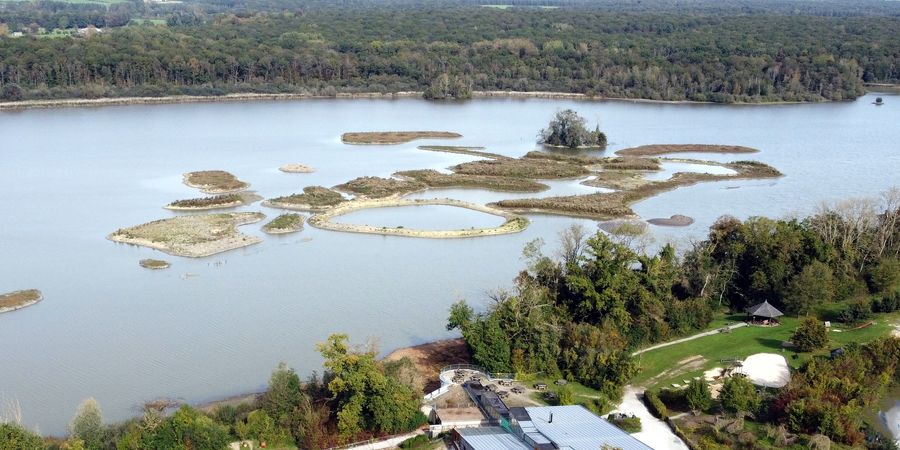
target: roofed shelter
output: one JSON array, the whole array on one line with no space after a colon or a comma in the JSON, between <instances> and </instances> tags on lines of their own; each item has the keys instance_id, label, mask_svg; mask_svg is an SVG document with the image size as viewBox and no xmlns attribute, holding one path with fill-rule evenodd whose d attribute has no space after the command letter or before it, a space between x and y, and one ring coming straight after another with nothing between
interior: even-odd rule
<instances>
[{"instance_id":1,"label":"roofed shelter","mask_svg":"<svg viewBox=\"0 0 900 450\"><path fill-rule=\"evenodd\" d=\"M761 322L767 325L773 322L777 324L777 318L784 315L783 313L773 306L767 301L762 302L747 309L748 314L750 314L752 322Z\"/></svg>"}]
</instances>

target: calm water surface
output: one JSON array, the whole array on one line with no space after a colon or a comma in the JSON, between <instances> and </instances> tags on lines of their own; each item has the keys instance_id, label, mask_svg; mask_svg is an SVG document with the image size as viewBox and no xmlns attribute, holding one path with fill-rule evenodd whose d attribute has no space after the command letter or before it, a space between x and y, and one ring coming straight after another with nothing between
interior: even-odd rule
<instances>
[{"instance_id":1,"label":"calm water surface","mask_svg":"<svg viewBox=\"0 0 900 450\"><path fill-rule=\"evenodd\" d=\"M151 272L136 265L141 258L166 256L153 250L110 243L104 237L118 228L174 215L161 207L174 200L200 195L180 182L182 172L221 168L236 173L264 197L287 195L313 184L332 186L359 176L387 176L396 171L423 168L440 169L476 158L415 150L420 143L486 146L489 151L517 157L535 148L534 135L559 108L575 108L591 122L598 120L613 142L608 151L651 143L697 143L747 145L763 151L751 157L773 165L787 175L778 180L737 180L697 185L662 194L633 207L644 218L686 214L697 220L686 228L650 227L657 242L685 243L703 236L708 226L721 214L782 216L809 213L820 201L874 195L900 182L900 96L883 95L887 105L874 107L871 95L852 103L764 106L681 105L617 102L494 99L457 103L429 103L418 100L328 100L140 106L0 112L0 181L6 200L0 203L0 292L29 288L41 288L46 300L33 307L0 316L0 401L19 400L27 424L47 433L62 433L80 400L96 396L109 420L133 415L140 402L163 396L196 402L263 388L274 365L283 360L304 374L321 366L313 345L335 332L347 332L356 340L377 338L385 350L449 336L444 330L447 307L461 297L482 305L487 291L508 286L523 264L519 254L524 243L541 236L550 245L560 229L578 221L593 229L593 221L537 215L524 233L462 240L430 240L330 232L308 227L298 235L264 236L256 223L242 229L265 238L262 244L203 259L170 258L172 269ZM465 137L452 141L425 141L395 146L343 146L339 140L343 131L422 129L458 131ZM483 202L520 196L450 188L429 195ZM536 195L597 192L570 180L553 182L551 190ZM276 168L285 163L303 163L317 168L314 174L281 174ZM730 161L741 156L679 155L690 158ZM443 216L472 225L466 213L452 212ZM274 216L280 212L255 205L247 208Z\"/></svg>"},{"instance_id":2,"label":"calm water surface","mask_svg":"<svg viewBox=\"0 0 900 450\"><path fill-rule=\"evenodd\" d=\"M333 222L337 223L394 228L399 227L422 230L457 230L473 228L489 228L501 225L505 222L505 218L469 209L442 205L423 205L414 206L375 208L356 211L334 218Z\"/></svg>"}]
</instances>

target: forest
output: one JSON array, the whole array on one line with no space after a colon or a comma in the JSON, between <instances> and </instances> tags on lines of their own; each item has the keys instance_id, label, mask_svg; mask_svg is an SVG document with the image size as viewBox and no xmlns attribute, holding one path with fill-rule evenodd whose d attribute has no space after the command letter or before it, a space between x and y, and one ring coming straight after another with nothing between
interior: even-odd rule
<instances>
[{"instance_id":1,"label":"forest","mask_svg":"<svg viewBox=\"0 0 900 450\"><path fill-rule=\"evenodd\" d=\"M723 216L710 229L709 235L680 257L668 244L653 255L634 250L633 237L589 233L577 226L560 233L561 249L556 258L543 255L537 242L525 248L529 267L518 275L513 292L497 292L480 313L463 300L451 306L447 329L460 329L475 363L494 373L538 374L547 379L566 378L597 390L600 396L584 405L601 414L618 403L624 387L642 370L633 350L707 329L714 319L741 313L749 306L767 300L790 316L805 317L793 335L799 353L827 356L828 336L823 321L862 326L876 314L897 312L900 307L900 191L891 190L878 199L860 199L823 206L817 213L803 219L771 219L757 216L743 221ZM849 345L842 360L829 361L812 358L787 387L753 403L757 419L794 433L820 434L835 442L859 446L867 439L860 414L900 378L900 339L889 337L865 346ZM670 406L684 404L686 391L673 392L663 402ZM735 448L736 442L711 440L708 448ZM689 409L696 411L710 410L711 402L700 402Z\"/></svg>"},{"instance_id":2,"label":"forest","mask_svg":"<svg viewBox=\"0 0 900 450\"><path fill-rule=\"evenodd\" d=\"M830 2L799 2L787 9L782 2L696 2L680 8L661 0L646 2L562 2L550 7L487 8L465 2L350 2L331 7L325 2L257 1L241 2L202 2L171 5L133 2L106 5L47 2L0 2L0 36L0 67L0 96L5 100L114 97L118 96L215 95L238 92L301 93L329 96L338 93L424 91L429 98L458 98L457 92L501 90L566 92L601 97L727 102L822 101L854 99L865 92L865 83L898 83L900 71L900 5L866 1L849 6ZM103 28L102 32L52 38L42 37L41 31L90 25Z\"/></svg>"}]
</instances>

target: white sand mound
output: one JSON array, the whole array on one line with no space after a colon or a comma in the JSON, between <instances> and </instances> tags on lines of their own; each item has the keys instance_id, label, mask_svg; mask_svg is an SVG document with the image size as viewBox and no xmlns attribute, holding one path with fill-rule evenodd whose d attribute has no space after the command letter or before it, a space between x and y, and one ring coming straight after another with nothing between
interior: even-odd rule
<instances>
[{"instance_id":1,"label":"white sand mound","mask_svg":"<svg viewBox=\"0 0 900 450\"><path fill-rule=\"evenodd\" d=\"M787 384L790 380L790 371L786 359L781 355L769 353L760 353L749 356L745 359L741 371L755 384L761 386L778 388Z\"/></svg>"}]
</instances>

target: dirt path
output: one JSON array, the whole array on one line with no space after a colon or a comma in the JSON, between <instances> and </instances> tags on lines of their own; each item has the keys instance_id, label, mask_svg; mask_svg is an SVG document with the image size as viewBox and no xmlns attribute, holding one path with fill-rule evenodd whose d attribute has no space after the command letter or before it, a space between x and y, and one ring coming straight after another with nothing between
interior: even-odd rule
<instances>
[{"instance_id":1,"label":"dirt path","mask_svg":"<svg viewBox=\"0 0 900 450\"><path fill-rule=\"evenodd\" d=\"M646 352L693 340L704 337L718 334L723 332L724 328L720 328L679 339L651 346L632 353L632 357ZM748 325L742 322L726 327L731 330L746 326Z\"/></svg>"}]
</instances>

